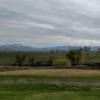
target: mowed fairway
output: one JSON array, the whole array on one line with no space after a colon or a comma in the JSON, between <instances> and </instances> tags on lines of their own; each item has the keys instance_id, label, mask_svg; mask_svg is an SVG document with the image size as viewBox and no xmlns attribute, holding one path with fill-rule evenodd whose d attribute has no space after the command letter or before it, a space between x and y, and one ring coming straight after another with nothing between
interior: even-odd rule
<instances>
[{"instance_id":1,"label":"mowed fairway","mask_svg":"<svg viewBox=\"0 0 100 100\"><path fill-rule=\"evenodd\" d=\"M29 70L22 70L14 71L0 72L0 100L90 100L88 99L95 100L100 100L100 71L98 70L82 70L64 69L31 69Z\"/></svg>"}]
</instances>

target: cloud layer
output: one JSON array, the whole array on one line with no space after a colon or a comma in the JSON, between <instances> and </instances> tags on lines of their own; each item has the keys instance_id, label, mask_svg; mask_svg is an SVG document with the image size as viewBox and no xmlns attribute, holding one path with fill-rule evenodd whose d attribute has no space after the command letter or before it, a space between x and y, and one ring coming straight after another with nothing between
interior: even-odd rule
<instances>
[{"instance_id":1,"label":"cloud layer","mask_svg":"<svg viewBox=\"0 0 100 100\"><path fill-rule=\"evenodd\" d=\"M100 0L52 0L0 0L0 44L15 43L19 43L27 45L30 45L38 47L50 46L63 45L99 45L100 47Z\"/></svg>"}]
</instances>

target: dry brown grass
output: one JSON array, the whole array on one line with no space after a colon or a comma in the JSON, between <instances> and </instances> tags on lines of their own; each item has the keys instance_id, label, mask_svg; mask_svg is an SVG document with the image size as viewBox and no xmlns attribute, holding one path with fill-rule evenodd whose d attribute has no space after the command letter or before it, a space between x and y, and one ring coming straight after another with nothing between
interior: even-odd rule
<instances>
[{"instance_id":1,"label":"dry brown grass","mask_svg":"<svg viewBox=\"0 0 100 100\"><path fill-rule=\"evenodd\" d=\"M55 77L89 77L100 76L100 71L98 70L81 70L67 69L32 69L28 70L22 70L12 71L4 72L0 72L0 76L3 76L8 75L6 76L13 75L26 75L29 76L27 75L31 76L29 75L34 76L40 76Z\"/></svg>"}]
</instances>

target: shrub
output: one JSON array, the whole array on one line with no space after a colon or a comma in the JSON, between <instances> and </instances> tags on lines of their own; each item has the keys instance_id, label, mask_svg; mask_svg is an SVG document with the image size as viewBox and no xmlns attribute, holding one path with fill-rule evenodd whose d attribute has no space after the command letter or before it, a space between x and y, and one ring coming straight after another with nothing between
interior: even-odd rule
<instances>
[{"instance_id":1,"label":"shrub","mask_svg":"<svg viewBox=\"0 0 100 100\"><path fill-rule=\"evenodd\" d=\"M34 59L34 66L49 66L49 62L47 58L43 57L42 59L41 57L39 58Z\"/></svg>"},{"instance_id":2,"label":"shrub","mask_svg":"<svg viewBox=\"0 0 100 100\"><path fill-rule=\"evenodd\" d=\"M20 55L16 55L16 63L15 61L16 65L21 66L23 65L23 63L26 58L26 56Z\"/></svg>"},{"instance_id":3,"label":"shrub","mask_svg":"<svg viewBox=\"0 0 100 100\"><path fill-rule=\"evenodd\" d=\"M38 58L37 57L34 61L34 64L32 65L37 66L41 66L42 64L42 60Z\"/></svg>"},{"instance_id":4,"label":"shrub","mask_svg":"<svg viewBox=\"0 0 100 100\"><path fill-rule=\"evenodd\" d=\"M29 65L34 66L35 58L36 57L33 57L29 58Z\"/></svg>"},{"instance_id":5,"label":"shrub","mask_svg":"<svg viewBox=\"0 0 100 100\"><path fill-rule=\"evenodd\" d=\"M55 58L53 55L50 55L47 60L49 66L52 66L53 62Z\"/></svg>"},{"instance_id":6,"label":"shrub","mask_svg":"<svg viewBox=\"0 0 100 100\"><path fill-rule=\"evenodd\" d=\"M71 65L70 61L64 58L58 58L56 59L55 59L52 65L56 67L63 67L61 68L65 67L63 68L67 67L71 66Z\"/></svg>"}]
</instances>

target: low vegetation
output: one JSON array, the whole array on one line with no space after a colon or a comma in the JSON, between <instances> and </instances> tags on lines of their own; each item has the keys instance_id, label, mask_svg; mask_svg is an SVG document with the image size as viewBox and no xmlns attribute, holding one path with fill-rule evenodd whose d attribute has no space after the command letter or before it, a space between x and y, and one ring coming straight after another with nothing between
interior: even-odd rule
<instances>
[{"instance_id":1,"label":"low vegetation","mask_svg":"<svg viewBox=\"0 0 100 100\"><path fill-rule=\"evenodd\" d=\"M99 58L100 53L99 51L95 52L85 52L81 49L77 50L72 50L68 52L62 51L56 51L40 52L0 52L0 65L13 66L32 66L33 68L36 67L48 67L48 66L52 68L54 67L52 66L56 66L56 68L74 68L78 66L81 66L80 68L89 68L93 69L94 68L99 69L100 61L100 56ZM83 66L81 65L85 65Z\"/></svg>"},{"instance_id":2,"label":"low vegetation","mask_svg":"<svg viewBox=\"0 0 100 100\"><path fill-rule=\"evenodd\" d=\"M66 100L85 100L83 99L90 100L88 99L95 100L99 100L100 96L100 82L99 84L100 76L100 71L96 70L76 70L54 69L36 69L32 70L24 70L14 71L4 72L0 72L0 99L3 100Z\"/></svg>"},{"instance_id":3,"label":"low vegetation","mask_svg":"<svg viewBox=\"0 0 100 100\"><path fill-rule=\"evenodd\" d=\"M35 84L31 85L0 85L0 99L3 100L66 100L64 99L71 100L86 100L84 99L88 100L90 99L93 100L99 100L100 96L100 88L96 89L98 88L85 88L75 87L59 86L54 85L40 84Z\"/></svg>"},{"instance_id":4,"label":"low vegetation","mask_svg":"<svg viewBox=\"0 0 100 100\"><path fill-rule=\"evenodd\" d=\"M57 58L59 59L55 59L52 64L52 66L54 66L58 68L59 68L59 66L62 68L70 67L71 65L70 61L67 59L61 58Z\"/></svg>"}]
</instances>

